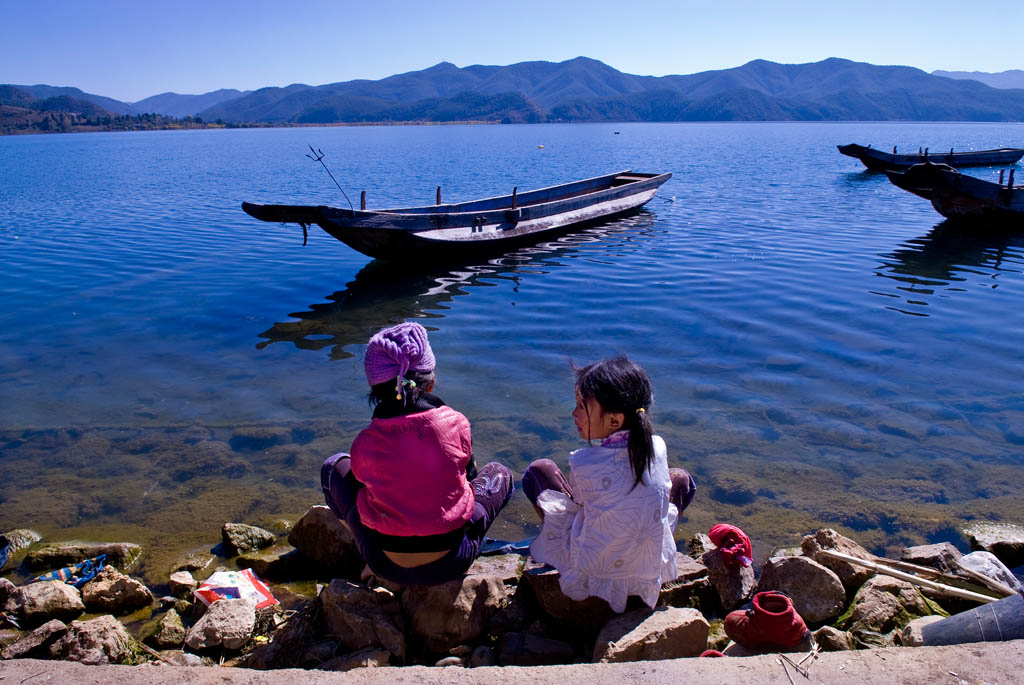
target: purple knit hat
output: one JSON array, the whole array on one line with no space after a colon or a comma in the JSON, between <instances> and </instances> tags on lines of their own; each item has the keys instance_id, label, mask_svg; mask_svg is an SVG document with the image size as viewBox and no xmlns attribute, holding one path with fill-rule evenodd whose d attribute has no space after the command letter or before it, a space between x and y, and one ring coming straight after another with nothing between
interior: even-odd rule
<instances>
[{"instance_id":1,"label":"purple knit hat","mask_svg":"<svg viewBox=\"0 0 1024 685\"><path fill-rule=\"evenodd\" d=\"M431 372L435 366L435 359L428 340L427 331L419 323L407 322L380 331L370 338L364 358L364 366L368 383L372 386L393 379L404 377L408 370Z\"/></svg>"}]
</instances>

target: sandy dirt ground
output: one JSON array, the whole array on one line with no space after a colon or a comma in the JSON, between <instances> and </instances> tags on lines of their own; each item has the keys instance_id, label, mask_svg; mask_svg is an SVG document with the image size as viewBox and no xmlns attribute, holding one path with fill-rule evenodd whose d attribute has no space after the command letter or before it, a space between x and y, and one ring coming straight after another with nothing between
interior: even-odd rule
<instances>
[{"instance_id":1,"label":"sandy dirt ground","mask_svg":"<svg viewBox=\"0 0 1024 685\"><path fill-rule=\"evenodd\" d=\"M558 685L612 683L647 685L654 683L745 683L797 685L807 683L848 683L852 685L982 685L1024 683L1024 639L1006 642L920 648L895 648L822 654L810 665L806 677L776 655L675 660L618 664L589 664L543 667L436 668L422 667L361 669L345 673L300 670L256 671L239 668L147 666L85 666L77 663L30 660L14 660L0 663L0 684L39 685L46 683L71 683L93 685L206 683L287 684L364 683L372 685L414 684L505 683L519 685L525 682ZM804 655L794 654L789 657L796 662Z\"/></svg>"}]
</instances>

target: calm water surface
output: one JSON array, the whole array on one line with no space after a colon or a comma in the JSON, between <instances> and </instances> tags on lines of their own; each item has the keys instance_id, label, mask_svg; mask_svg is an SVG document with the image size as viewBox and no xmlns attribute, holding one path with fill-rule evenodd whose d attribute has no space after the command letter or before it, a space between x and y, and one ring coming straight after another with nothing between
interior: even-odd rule
<instances>
[{"instance_id":1,"label":"calm water surface","mask_svg":"<svg viewBox=\"0 0 1024 685\"><path fill-rule=\"evenodd\" d=\"M700 492L677 533L682 539L719 521L736 522L770 544L792 544L821 524L836 527L881 552L934 539L966 543L958 529L967 519L1018 519L1024 490L1024 400L1020 388L1024 343L1024 237L950 227L929 205L835 152L835 144L972 149L1024 144L1021 124L657 124L321 128L0 137L0 529L31 526L51 538L71 536L137 540L170 553L215 543L223 521L293 519L318 499L317 466L326 455L345 448L369 418L361 360L364 342L376 328L408 319L425 319L439 363L438 394L472 419L478 459L501 459L520 472L535 457L564 459L578 442L571 427L572 381L568 363L624 351L648 368L656 387L655 423L669 445L671 460L695 473ZM468 264L398 266L372 261L313 228L305 248L299 228L258 222L240 211L240 201L346 204L321 167L303 156L308 143L320 148L351 199L366 189L369 208L433 203L436 185L454 202L626 169L674 173L655 199L638 215L510 254ZM511 537L530 532L533 517L520 493L495 531ZM969 173L994 178L998 169L978 169Z\"/></svg>"}]
</instances>

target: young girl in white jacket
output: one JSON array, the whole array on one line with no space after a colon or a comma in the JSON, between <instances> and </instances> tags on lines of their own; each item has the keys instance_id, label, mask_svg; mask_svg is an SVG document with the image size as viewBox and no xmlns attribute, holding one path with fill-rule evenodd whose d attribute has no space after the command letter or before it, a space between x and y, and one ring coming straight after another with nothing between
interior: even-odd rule
<instances>
[{"instance_id":1,"label":"young girl in white jacket","mask_svg":"<svg viewBox=\"0 0 1024 685\"><path fill-rule=\"evenodd\" d=\"M653 397L650 379L644 370L624 356L617 356L577 369L573 418L580 437L592 444L569 455L570 476L568 482L553 461L546 459L533 462L523 477L523 489L543 519L543 528L530 549L535 560L552 565L559 571L561 590L570 598L580 600L593 596L603 598L616 612L624 612L629 595L637 596L654 608L661 585L677 577L676 548L673 533L679 513L690 503L696 490L692 477L683 469L668 469L665 442L653 433L648 413Z\"/></svg>"}]
</instances>

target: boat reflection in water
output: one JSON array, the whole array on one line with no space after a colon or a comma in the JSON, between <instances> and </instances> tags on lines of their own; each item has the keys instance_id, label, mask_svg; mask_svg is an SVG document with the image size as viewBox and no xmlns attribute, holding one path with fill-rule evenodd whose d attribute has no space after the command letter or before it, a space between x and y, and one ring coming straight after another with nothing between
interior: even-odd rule
<instances>
[{"instance_id":1,"label":"boat reflection in water","mask_svg":"<svg viewBox=\"0 0 1024 685\"><path fill-rule=\"evenodd\" d=\"M455 266L448 264L434 268L412 269L406 264L375 260L366 265L345 288L328 296L326 302L311 305L309 311L288 314L297 321L278 322L258 335L265 339L256 345L260 350L275 342L290 342L300 349L319 350L329 347L331 360L354 357L345 347L363 343L379 329L412 318L442 318L456 297L468 295L472 288L493 285L494 281L506 280L517 284L521 278L538 277L565 265L561 260L577 259L584 250L591 257L595 250L609 255L638 239L645 239L660 232L654 228L655 215L646 209L636 214L601 226L562 236L557 240L528 247L479 263Z\"/></svg>"},{"instance_id":2,"label":"boat reflection in water","mask_svg":"<svg viewBox=\"0 0 1024 685\"><path fill-rule=\"evenodd\" d=\"M892 253L878 255L883 261L875 272L878 276L896 281L899 293L879 292L874 294L905 300L906 304L921 308L929 305L928 299L937 296L949 297L949 293L967 292L970 286L980 285L998 289L1001 273L1024 273L1024 234L994 230L992 225L984 221L946 220L936 225L927 235L907 241ZM894 306L889 309L916 316L929 316L923 309L908 309Z\"/></svg>"}]
</instances>

